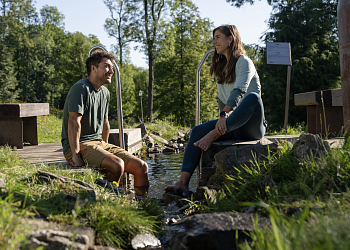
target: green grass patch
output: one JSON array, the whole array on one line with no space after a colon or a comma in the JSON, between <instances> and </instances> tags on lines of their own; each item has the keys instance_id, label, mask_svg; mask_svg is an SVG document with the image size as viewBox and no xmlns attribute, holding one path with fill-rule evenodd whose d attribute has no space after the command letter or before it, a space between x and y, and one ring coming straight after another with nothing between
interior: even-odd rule
<instances>
[{"instance_id":1,"label":"green grass patch","mask_svg":"<svg viewBox=\"0 0 350 250\"><path fill-rule=\"evenodd\" d=\"M266 135L296 135L304 133L307 133L307 126L305 122L301 122L303 123L298 123L294 126L287 125L287 131L283 128L282 128L278 130L271 130L269 126L267 128Z\"/></svg>"},{"instance_id":2,"label":"green grass patch","mask_svg":"<svg viewBox=\"0 0 350 250\"><path fill-rule=\"evenodd\" d=\"M64 111L53 108L50 107L50 115L40 116L37 117L38 135L38 139L40 143L57 143L61 142L62 119L63 115L63 112Z\"/></svg>"},{"instance_id":3,"label":"green grass patch","mask_svg":"<svg viewBox=\"0 0 350 250\"><path fill-rule=\"evenodd\" d=\"M79 173L63 170L55 166L36 166L20 159L16 152L9 147L0 147L0 178L4 179L6 184L6 190L0 194L0 220L0 249L12 249L23 240L26 230L21 219L35 215L39 215L51 221L63 224L82 225L91 227L96 230L97 241L101 244L116 247L127 247L133 237L139 233L156 233L159 229L160 219L163 212L159 204L147 199L141 202L131 201L108 192L94 183L97 178L103 178L99 173L90 169ZM72 184L53 180L48 183L39 181L37 173L38 169L44 171L83 181L95 188L96 197L89 192L80 190ZM66 197L77 197L76 203Z\"/></svg>"},{"instance_id":4,"label":"green grass patch","mask_svg":"<svg viewBox=\"0 0 350 250\"><path fill-rule=\"evenodd\" d=\"M342 148L335 148L318 158L312 156L305 160L296 159L291 153L291 149L287 143L282 143L280 149L275 153L270 152L268 160L261 162L255 162L236 171L236 175L228 177L228 181L220 190L206 189L207 204L196 210L208 212L241 211L243 207L255 206L255 211L264 216L268 216L271 220L272 226L271 230L258 228L251 234L252 240L241 245L239 249L350 249L349 232L350 226L350 189L350 141L348 137Z\"/></svg>"}]
</instances>

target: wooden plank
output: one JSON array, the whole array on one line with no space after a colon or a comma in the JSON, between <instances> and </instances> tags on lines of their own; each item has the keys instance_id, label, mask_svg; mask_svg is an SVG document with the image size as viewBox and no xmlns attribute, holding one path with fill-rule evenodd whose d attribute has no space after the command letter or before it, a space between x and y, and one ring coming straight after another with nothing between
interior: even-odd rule
<instances>
[{"instance_id":1,"label":"wooden plank","mask_svg":"<svg viewBox=\"0 0 350 250\"><path fill-rule=\"evenodd\" d=\"M1 119L0 120L0 145L8 145L13 147L17 147L18 149L22 149L23 147L23 125L22 118L3 118Z\"/></svg>"},{"instance_id":2,"label":"wooden plank","mask_svg":"<svg viewBox=\"0 0 350 250\"><path fill-rule=\"evenodd\" d=\"M318 105L311 105L307 106L307 121L308 133L317 134L322 134L322 136L326 135L326 131L329 136L338 136L342 130L343 122L343 118L342 107L336 106L332 106L326 103L324 111L322 106Z\"/></svg>"},{"instance_id":3,"label":"wooden plank","mask_svg":"<svg viewBox=\"0 0 350 250\"><path fill-rule=\"evenodd\" d=\"M296 94L294 96L294 101L295 105L299 106L300 105L306 105L304 106L311 105L319 105L319 104L316 100L316 92L304 92L306 93L302 93Z\"/></svg>"},{"instance_id":4,"label":"wooden plank","mask_svg":"<svg viewBox=\"0 0 350 250\"><path fill-rule=\"evenodd\" d=\"M315 91L316 97L316 102L321 105L324 104L324 105L329 104L331 105L332 103L332 91L330 90L323 90L319 91Z\"/></svg>"},{"instance_id":5,"label":"wooden plank","mask_svg":"<svg viewBox=\"0 0 350 250\"><path fill-rule=\"evenodd\" d=\"M20 103L13 103L9 104L3 103L5 104L0 104L0 117L20 117L19 104Z\"/></svg>"},{"instance_id":6,"label":"wooden plank","mask_svg":"<svg viewBox=\"0 0 350 250\"><path fill-rule=\"evenodd\" d=\"M342 90L340 89L333 89L331 90L326 90L309 92L294 94L294 99L295 105L299 106L304 105L302 106L317 105L322 105L322 97L323 99L323 105L330 104L333 106L343 106L342 103ZM321 94L322 91L322 96Z\"/></svg>"},{"instance_id":7,"label":"wooden plank","mask_svg":"<svg viewBox=\"0 0 350 250\"><path fill-rule=\"evenodd\" d=\"M49 103L24 103L20 104L20 117L27 117L43 115L48 115L49 113Z\"/></svg>"},{"instance_id":8,"label":"wooden plank","mask_svg":"<svg viewBox=\"0 0 350 250\"><path fill-rule=\"evenodd\" d=\"M13 103L9 104L5 103L4 104L0 104L0 117L30 117L42 115L48 115L49 113L49 104L47 103Z\"/></svg>"},{"instance_id":9,"label":"wooden plank","mask_svg":"<svg viewBox=\"0 0 350 250\"><path fill-rule=\"evenodd\" d=\"M340 88L338 89L332 89L332 106L343 106L342 95L342 89Z\"/></svg>"}]
</instances>

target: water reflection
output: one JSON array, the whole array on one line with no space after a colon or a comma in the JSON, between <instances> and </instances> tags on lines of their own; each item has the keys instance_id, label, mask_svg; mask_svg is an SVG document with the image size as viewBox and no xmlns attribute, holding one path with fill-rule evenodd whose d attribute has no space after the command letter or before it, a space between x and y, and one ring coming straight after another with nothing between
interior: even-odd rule
<instances>
[{"instance_id":1,"label":"water reflection","mask_svg":"<svg viewBox=\"0 0 350 250\"><path fill-rule=\"evenodd\" d=\"M172 185L179 179L181 171L183 155L183 152L179 153L171 154L161 154L157 155L152 159L145 160L149 167L149 172L150 188L149 193L151 197L158 198L160 199L164 193L164 188L168 185ZM195 191L197 186L197 175L198 174L194 173L191 179L189 186L191 191Z\"/></svg>"}]
</instances>

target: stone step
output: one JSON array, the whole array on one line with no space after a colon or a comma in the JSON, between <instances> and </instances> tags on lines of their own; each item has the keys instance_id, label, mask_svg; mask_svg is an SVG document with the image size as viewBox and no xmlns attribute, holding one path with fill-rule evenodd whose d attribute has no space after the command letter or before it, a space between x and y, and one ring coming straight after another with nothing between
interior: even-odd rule
<instances>
[{"instance_id":1,"label":"stone step","mask_svg":"<svg viewBox=\"0 0 350 250\"><path fill-rule=\"evenodd\" d=\"M125 150L132 154L141 149L142 145L141 128L135 128L131 129L125 129L123 130L124 136ZM111 129L110 132L108 142L117 146L120 146L119 135L119 129Z\"/></svg>"}]
</instances>

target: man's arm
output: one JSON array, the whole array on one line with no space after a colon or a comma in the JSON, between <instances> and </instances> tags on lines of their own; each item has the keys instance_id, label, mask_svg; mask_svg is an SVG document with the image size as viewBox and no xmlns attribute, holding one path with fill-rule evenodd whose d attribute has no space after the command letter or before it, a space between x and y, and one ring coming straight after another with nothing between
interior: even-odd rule
<instances>
[{"instance_id":1,"label":"man's arm","mask_svg":"<svg viewBox=\"0 0 350 250\"><path fill-rule=\"evenodd\" d=\"M102 136L103 142L104 140L107 144L108 142L108 141L110 130L110 125L108 119L104 119L103 124Z\"/></svg>"},{"instance_id":2,"label":"man's arm","mask_svg":"<svg viewBox=\"0 0 350 250\"><path fill-rule=\"evenodd\" d=\"M83 160L81 159L80 152L80 147L79 143L81 130L81 122L82 116L80 113L74 112L69 112L68 129L68 138L70 146L72 153L72 162L70 162L71 165L76 167L83 166L84 164Z\"/></svg>"}]
</instances>

